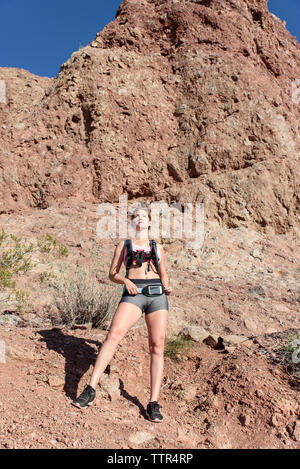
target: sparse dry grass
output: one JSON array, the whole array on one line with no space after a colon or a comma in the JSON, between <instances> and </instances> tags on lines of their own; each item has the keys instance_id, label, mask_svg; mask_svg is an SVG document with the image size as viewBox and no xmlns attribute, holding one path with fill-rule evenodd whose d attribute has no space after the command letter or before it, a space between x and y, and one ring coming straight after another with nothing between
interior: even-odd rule
<instances>
[{"instance_id":1,"label":"sparse dry grass","mask_svg":"<svg viewBox=\"0 0 300 469\"><path fill-rule=\"evenodd\" d=\"M54 289L54 302L59 314L61 322L66 325L71 327L75 324L79 324L92 323L93 327L101 327L112 315L117 306L120 296L120 286L108 285L99 282L96 277L94 270L86 267L79 267L69 266L66 270L49 281L50 286Z\"/></svg>"}]
</instances>

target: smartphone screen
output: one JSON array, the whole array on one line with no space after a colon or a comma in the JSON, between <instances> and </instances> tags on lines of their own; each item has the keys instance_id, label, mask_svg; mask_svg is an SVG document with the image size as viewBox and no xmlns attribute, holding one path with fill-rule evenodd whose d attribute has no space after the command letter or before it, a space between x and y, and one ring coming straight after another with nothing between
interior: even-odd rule
<instances>
[{"instance_id":1,"label":"smartphone screen","mask_svg":"<svg viewBox=\"0 0 300 469\"><path fill-rule=\"evenodd\" d=\"M161 294L162 292L162 287L159 285L155 286L153 285L149 285L149 293L152 294Z\"/></svg>"}]
</instances>

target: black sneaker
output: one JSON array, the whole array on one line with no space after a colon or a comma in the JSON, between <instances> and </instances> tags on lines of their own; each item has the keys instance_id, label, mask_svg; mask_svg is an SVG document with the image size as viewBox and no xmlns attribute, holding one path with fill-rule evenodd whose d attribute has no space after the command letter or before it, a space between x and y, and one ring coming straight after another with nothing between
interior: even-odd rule
<instances>
[{"instance_id":1,"label":"black sneaker","mask_svg":"<svg viewBox=\"0 0 300 469\"><path fill-rule=\"evenodd\" d=\"M91 405L95 398L96 392L94 388L89 385L86 385L80 396L78 398L71 402L71 404L79 408L86 408L86 407Z\"/></svg>"},{"instance_id":2,"label":"black sneaker","mask_svg":"<svg viewBox=\"0 0 300 469\"><path fill-rule=\"evenodd\" d=\"M149 420L160 423L163 421L163 417L160 412L159 409L163 407L159 405L157 401L151 401L153 402L149 402L147 406L147 413Z\"/></svg>"}]
</instances>

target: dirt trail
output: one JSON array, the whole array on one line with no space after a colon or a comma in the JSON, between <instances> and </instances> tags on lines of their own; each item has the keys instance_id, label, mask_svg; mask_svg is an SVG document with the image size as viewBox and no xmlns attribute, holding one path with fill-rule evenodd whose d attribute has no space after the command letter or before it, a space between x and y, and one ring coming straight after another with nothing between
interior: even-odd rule
<instances>
[{"instance_id":1,"label":"dirt trail","mask_svg":"<svg viewBox=\"0 0 300 469\"><path fill-rule=\"evenodd\" d=\"M273 363L269 355L261 353L262 345L252 341L250 345L237 347L233 353L213 349L207 345L194 342L186 354L179 354L177 361L165 356L165 372L159 400L165 420L162 424L153 424L146 419L145 408L149 399L149 358L146 326L142 318L137 327L129 332L119 346L98 387L96 401L93 406L85 410L76 409L70 403L88 381L97 350L106 334L106 330L68 330L61 328L19 328L11 326L1 327L1 336L7 345L7 362L0 365L1 448L177 448L300 448L300 380L291 380L282 367ZM277 341L268 335L269 339L269 346Z\"/></svg>"}]
</instances>

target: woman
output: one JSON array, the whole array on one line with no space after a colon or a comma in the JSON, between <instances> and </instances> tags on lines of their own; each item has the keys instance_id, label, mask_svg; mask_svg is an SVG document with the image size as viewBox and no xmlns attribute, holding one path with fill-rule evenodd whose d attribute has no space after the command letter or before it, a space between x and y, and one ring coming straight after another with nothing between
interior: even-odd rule
<instances>
[{"instance_id":1,"label":"woman","mask_svg":"<svg viewBox=\"0 0 300 469\"><path fill-rule=\"evenodd\" d=\"M119 284L124 284L123 294L114 316L108 333L99 352L90 381L81 394L72 404L80 408L85 408L95 400L96 387L103 372L113 356L118 345L128 331L141 317L144 311L148 332L148 339L151 358L150 364L151 390L150 398L147 408L147 413L150 420L154 422L163 422L163 417L160 412L161 407L158 403L159 391L163 375L164 361L164 344L168 313L168 300L166 296L172 294L166 270L164 250L161 245L157 244L158 263L150 257L150 250L148 234L148 230L151 225L151 220L146 209L135 209L131 222L135 228L136 238L132 240L132 248L135 254L132 264L127 269L125 278L118 273L123 261L126 267L126 254L130 254L126 248L125 241L120 241L115 250L109 273L110 280ZM153 296L149 296L155 285L159 285L164 293ZM136 255L140 261L135 262Z\"/></svg>"}]
</instances>

